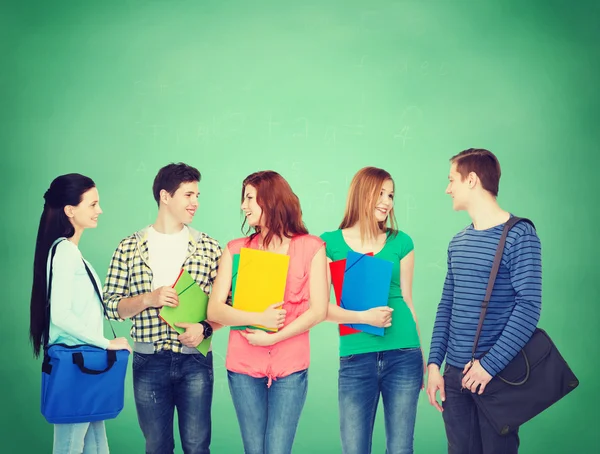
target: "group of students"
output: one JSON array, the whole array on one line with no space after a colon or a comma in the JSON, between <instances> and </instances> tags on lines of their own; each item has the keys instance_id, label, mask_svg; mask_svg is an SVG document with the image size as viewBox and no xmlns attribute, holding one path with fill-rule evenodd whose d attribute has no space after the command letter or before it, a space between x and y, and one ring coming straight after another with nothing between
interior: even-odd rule
<instances>
[{"instance_id":1,"label":"group of students","mask_svg":"<svg viewBox=\"0 0 600 454\"><path fill-rule=\"evenodd\" d=\"M30 334L36 356L44 346L43 327L50 323L49 343L91 344L108 349L133 350L133 389L139 424L146 441L145 453L153 454L174 452L173 419L176 408L182 447L186 454L210 453L213 382L213 354L202 355L196 348L205 337L226 326L278 326L274 333L256 329L230 330L226 358L227 378L246 454L290 454L307 393L310 358L309 329L325 320L338 324L366 324L386 328L384 337L362 332L341 336L338 388L341 446L343 454L370 454L378 399L383 401L387 454L412 453L418 398L428 372L427 393L431 404L443 414L450 453L516 453L519 445L518 430L502 436L496 434L476 408L471 393L484 393L486 384L515 356L533 333L541 310L541 247L534 228L523 222L510 231L488 312L492 316L484 323L475 363L471 363L471 347L495 249L504 225L512 215L496 203L501 165L488 149L468 149L452 157L447 192L452 197L454 210L466 210L473 222L453 238L448 249L448 269L433 331L429 360L425 363L412 293L415 248L409 235L398 229L394 215L394 180L386 170L367 166L359 171L352 180L339 229L311 236L303 222L300 202L285 179L273 170L251 173L242 183L241 207L249 236L229 241L224 249L211 237L189 226L198 208L200 171L183 163L167 165L158 171L152 188L159 211L155 222L121 241L112 256L103 289L109 319L132 319L133 348L125 337L109 340L103 336L103 311L84 267L78 244L85 229L96 227L101 211L98 192L92 179L78 174L61 175L47 189L36 245L31 306ZM259 313L241 311L231 305L233 257L243 247L289 255L289 267L283 301ZM349 311L330 301L331 274L327 263L347 258L348 252L371 253L394 264L387 305L364 311ZM159 317L160 308L179 304L173 285L183 266L209 296L207 321L179 325L186 331L180 335ZM54 425L54 453L108 453L108 444L103 422ZM47 320L45 302L50 250L58 242L52 268L51 314Z\"/></svg>"}]
</instances>

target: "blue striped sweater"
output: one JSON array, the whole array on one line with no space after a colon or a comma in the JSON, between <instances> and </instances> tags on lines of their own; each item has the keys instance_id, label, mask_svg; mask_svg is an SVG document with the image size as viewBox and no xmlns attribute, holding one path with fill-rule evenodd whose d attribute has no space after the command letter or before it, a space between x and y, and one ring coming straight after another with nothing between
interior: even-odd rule
<instances>
[{"instance_id":1,"label":"blue striped sweater","mask_svg":"<svg viewBox=\"0 0 600 454\"><path fill-rule=\"evenodd\" d=\"M542 282L541 245L534 228L526 222L520 222L514 226L508 234L500 266L484 322L475 357L480 360L482 367L494 377L516 356L532 335L540 316ZM471 353L480 313L497 245L503 230L503 224L486 230L475 230L471 224L453 238L448 249L448 269L434 326L428 364L441 365L445 358L448 364L462 369L471 359Z\"/></svg>"}]
</instances>

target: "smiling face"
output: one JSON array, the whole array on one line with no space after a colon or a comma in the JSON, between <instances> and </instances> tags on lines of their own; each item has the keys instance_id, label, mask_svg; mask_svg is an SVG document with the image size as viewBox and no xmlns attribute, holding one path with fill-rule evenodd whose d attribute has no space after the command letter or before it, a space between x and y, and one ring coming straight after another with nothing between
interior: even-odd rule
<instances>
[{"instance_id":1,"label":"smiling face","mask_svg":"<svg viewBox=\"0 0 600 454\"><path fill-rule=\"evenodd\" d=\"M102 212L99 202L99 194L97 188L93 187L84 193L82 196L81 202L76 206L69 205L65 206L65 213L76 230L80 231L87 228L93 228L97 227L98 217Z\"/></svg>"},{"instance_id":2,"label":"smiling face","mask_svg":"<svg viewBox=\"0 0 600 454\"><path fill-rule=\"evenodd\" d=\"M458 211L467 209L468 202L471 194L470 188L471 188L470 178L473 178L471 174L464 178L457 170L457 163L452 163L448 177L449 183L445 192L453 198L453 209Z\"/></svg>"},{"instance_id":3,"label":"smiling face","mask_svg":"<svg viewBox=\"0 0 600 454\"><path fill-rule=\"evenodd\" d=\"M394 184L392 180L388 179L383 182L380 193L379 197L375 205L375 211L374 215L376 220L379 222L385 222L394 206Z\"/></svg>"},{"instance_id":4,"label":"smiling face","mask_svg":"<svg viewBox=\"0 0 600 454\"><path fill-rule=\"evenodd\" d=\"M244 194L243 201L241 205L241 208L245 215L249 226L254 227L263 225L262 216L263 212L257 201L257 191L255 187L249 184L247 184L244 189Z\"/></svg>"},{"instance_id":5,"label":"smiling face","mask_svg":"<svg viewBox=\"0 0 600 454\"><path fill-rule=\"evenodd\" d=\"M183 224L190 224L192 221L198 207L198 196L199 198L198 181L181 183L175 192L171 195L165 190L161 190L161 200L172 218Z\"/></svg>"}]
</instances>

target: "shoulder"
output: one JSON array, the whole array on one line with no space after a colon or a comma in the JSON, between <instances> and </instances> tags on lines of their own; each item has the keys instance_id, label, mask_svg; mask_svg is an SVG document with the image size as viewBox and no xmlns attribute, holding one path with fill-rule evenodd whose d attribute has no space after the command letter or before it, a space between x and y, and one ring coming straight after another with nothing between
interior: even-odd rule
<instances>
[{"instance_id":1,"label":"shoulder","mask_svg":"<svg viewBox=\"0 0 600 454\"><path fill-rule=\"evenodd\" d=\"M249 238L247 237L242 237L240 238L234 239L228 242L227 244L227 248L232 255L239 253L240 249L243 247L247 247L249 244Z\"/></svg>"},{"instance_id":2,"label":"shoulder","mask_svg":"<svg viewBox=\"0 0 600 454\"><path fill-rule=\"evenodd\" d=\"M453 236L453 237L450 243L455 242L468 236L469 232L473 230L473 227L471 223L470 225L466 226Z\"/></svg>"},{"instance_id":3,"label":"shoulder","mask_svg":"<svg viewBox=\"0 0 600 454\"><path fill-rule=\"evenodd\" d=\"M296 241L299 241L304 245L311 248L315 248L317 249L321 247L325 244L325 242L321 237L310 234L305 234L298 237L297 237Z\"/></svg>"},{"instance_id":4,"label":"shoulder","mask_svg":"<svg viewBox=\"0 0 600 454\"><path fill-rule=\"evenodd\" d=\"M537 234L536 230L533 225L528 222L524 220L519 222L518 222L512 227L507 236L508 237L513 238L528 237L528 236L537 238Z\"/></svg>"},{"instance_id":5,"label":"shoulder","mask_svg":"<svg viewBox=\"0 0 600 454\"><path fill-rule=\"evenodd\" d=\"M119 243L116 249L115 254L129 255L135 251L140 240L139 232L130 235L122 239Z\"/></svg>"},{"instance_id":6,"label":"shoulder","mask_svg":"<svg viewBox=\"0 0 600 454\"><path fill-rule=\"evenodd\" d=\"M195 242L207 246L220 249L220 245L218 241L212 237L205 233L189 228L190 235L191 235Z\"/></svg>"},{"instance_id":7,"label":"shoulder","mask_svg":"<svg viewBox=\"0 0 600 454\"><path fill-rule=\"evenodd\" d=\"M293 237L293 250L292 248L289 255L297 257L304 263L309 264L316 255L320 249L324 247L325 243L320 237L309 234L304 234Z\"/></svg>"},{"instance_id":8,"label":"shoulder","mask_svg":"<svg viewBox=\"0 0 600 454\"><path fill-rule=\"evenodd\" d=\"M326 243L327 244L331 243L333 244L338 242L343 238L340 229L336 229L338 230L329 231L325 232L320 235L320 239Z\"/></svg>"},{"instance_id":9,"label":"shoulder","mask_svg":"<svg viewBox=\"0 0 600 454\"><path fill-rule=\"evenodd\" d=\"M520 221L513 226L507 234L506 245L508 249L512 251L516 248L534 246L538 248L541 247L539 238L536 231L535 227L528 222L524 221Z\"/></svg>"},{"instance_id":10,"label":"shoulder","mask_svg":"<svg viewBox=\"0 0 600 454\"><path fill-rule=\"evenodd\" d=\"M332 238L338 231L339 230L335 230L333 231L329 231L323 232L320 236L321 239L326 242Z\"/></svg>"},{"instance_id":11,"label":"shoulder","mask_svg":"<svg viewBox=\"0 0 600 454\"><path fill-rule=\"evenodd\" d=\"M399 256L401 260L402 259L414 250L414 244L412 239L405 231L399 230L389 232L389 235L387 241L389 243Z\"/></svg>"},{"instance_id":12,"label":"shoulder","mask_svg":"<svg viewBox=\"0 0 600 454\"><path fill-rule=\"evenodd\" d=\"M77 246L70 241L64 239L56 244L55 256L55 260L63 262L70 262L72 263L76 261L81 260L82 256Z\"/></svg>"},{"instance_id":13,"label":"shoulder","mask_svg":"<svg viewBox=\"0 0 600 454\"><path fill-rule=\"evenodd\" d=\"M203 232L195 230L195 229L188 227L190 237L196 245L196 249L197 253L208 255L218 259L222 253L221 247L218 241L207 234Z\"/></svg>"},{"instance_id":14,"label":"shoulder","mask_svg":"<svg viewBox=\"0 0 600 454\"><path fill-rule=\"evenodd\" d=\"M394 231L396 232L391 231L389 234L388 241L391 242L399 244L404 244L408 243L412 244L413 242L412 238L405 232L401 230Z\"/></svg>"}]
</instances>

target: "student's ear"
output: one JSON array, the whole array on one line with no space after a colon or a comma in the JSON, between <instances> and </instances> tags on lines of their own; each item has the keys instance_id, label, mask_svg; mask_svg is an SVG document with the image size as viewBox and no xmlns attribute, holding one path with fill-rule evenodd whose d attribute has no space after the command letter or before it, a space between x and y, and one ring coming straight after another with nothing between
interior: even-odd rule
<instances>
[{"instance_id":1,"label":"student's ear","mask_svg":"<svg viewBox=\"0 0 600 454\"><path fill-rule=\"evenodd\" d=\"M477 184L478 180L478 177L476 173L474 172L470 172L467 177L467 181L470 189L474 188Z\"/></svg>"},{"instance_id":2,"label":"student's ear","mask_svg":"<svg viewBox=\"0 0 600 454\"><path fill-rule=\"evenodd\" d=\"M71 205L66 205L64 208L64 212L67 217L69 218L73 218L74 216L73 209L75 208Z\"/></svg>"},{"instance_id":3,"label":"student's ear","mask_svg":"<svg viewBox=\"0 0 600 454\"><path fill-rule=\"evenodd\" d=\"M170 197L170 195L167 190L162 189L159 194L160 196L160 201L166 204L168 204L168 201Z\"/></svg>"}]
</instances>

